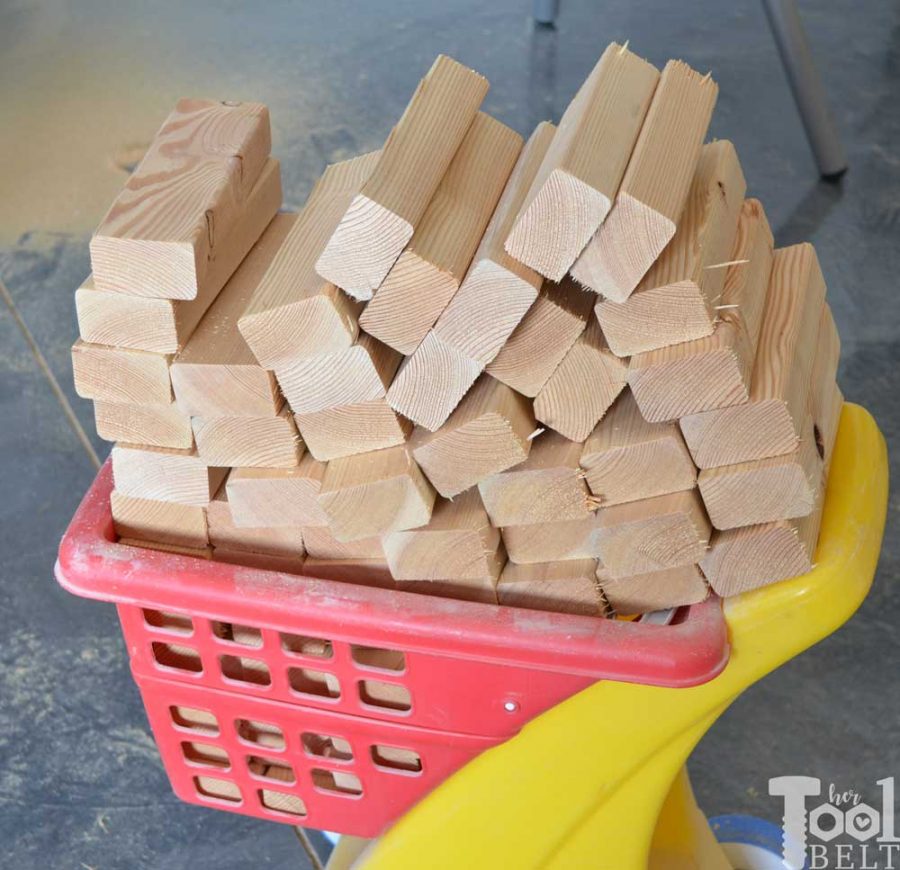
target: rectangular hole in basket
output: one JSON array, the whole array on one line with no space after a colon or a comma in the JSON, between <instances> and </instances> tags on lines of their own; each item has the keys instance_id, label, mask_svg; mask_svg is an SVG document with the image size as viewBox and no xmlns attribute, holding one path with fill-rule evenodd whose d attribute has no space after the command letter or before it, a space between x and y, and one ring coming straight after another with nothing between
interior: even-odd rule
<instances>
[{"instance_id":1,"label":"rectangular hole in basket","mask_svg":"<svg viewBox=\"0 0 900 870\"><path fill-rule=\"evenodd\" d=\"M219 726L215 715L208 711L182 706L173 705L169 707L171 719L174 725L183 729L187 729L210 735L217 735L219 731Z\"/></svg>"},{"instance_id":2,"label":"rectangular hole in basket","mask_svg":"<svg viewBox=\"0 0 900 870\"><path fill-rule=\"evenodd\" d=\"M240 739L244 742L277 750L283 750L286 746L283 731L273 724L247 719L238 719L235 723L236 731Z\"/></svg>"},{"instance_id":3,"label":"rectangular hole in basket","mask_svg":"<svg viewBox=\"0 0 900 870\"><path fill-rule=\"evenodd\" d=\"M397 712L408 712L411 708L411 697L409 691L401 685L372 680L365 680L358 683L360 699L364 704Z\"/></svg>"},{"instance_id":4,"label":"rectangular hole in basket","mask_svg":"<svg viewBox=\"0 0 900 870\"><path fill-rule=\"evenodd\" d=\"M267 686L271 684L271 676L267 665L261 660L223 654L220 658L220 664L223 676L230 680L262 686Z\"/></svg>"},{"instance_id":5,"label":"rectangular hole in basket","mask_svg":"<svg viewBox=\"0 0 900 870\"><path fill-rule=\"evenodd\" d=\"M163 667L194 673L202 672L202 663L199 653L193 648L180 645L157 642L152 642L152 650L156 662Z\"/></svg>"},{"instance_id":6,"label":"rectangular hole in basket","mask_svg":"<svg viewBox=\"0 0 900 870\"><path fill-rule=\"evenodd\" d=\"M307 812L304 802L298 796L268 789L260 789L258 792L261 805L265 808L273 811L299 817L305 816Z\"/></svg>"},{"instance_id":7,"label":"rectangular hole in basket","mask_svg":"<svg viewBox=\"0 0 900 870\"><path fill-rule=\"evenodd\" d=\"M351 645L351 657L356 664L369 668L400 672L405 670L406 664L405 655L402 651L359 645Z\"/></svg>"},{"instance_id":8,"label":"rectangular hole in basket","mask_svg":"<svg viewBox=\"0 0 900 870\"><path fill-rule=\"evenodd\" d=\"M212 633L220 639L250 647L258 648L262 646L262 637L260 629L239 624L219 621L212 621Z\"/></svg>"},{"instance_id":9,"label":"rectangular hole in basket","mask_svg":"<svg viewBox=\"0 0 900 870\"><path fill-rule=\"evenodd\" d=\"M280 633L282 648L289 653L317 658L330 659L333 655L333 647L330 640L288 633Z\"/></svg>"},{"instance_id":10,"label":"rectangular hole in basket","mask_svg":"<svg viewBox=\"0 0 900 870\"><path fill-rule=\"evenodd\" d=\"M301 736L302 745L308 754L337 761L353 761L353 756L351 745L342 738L309 732L304 732Z\"/></svg>"},{"instance_id":11,"label":"rectangular hole in basket","mask_svg":"<svg viewBox=\"0 0 900 870\"><path fill-rule=\"evenodd\" d=\"M248 768L252 774L258 777L269 779L287 784L294 784L297 778L291 766L280 760L275 760L259 756L247 756L247 762Z\"/></svg>"},{"instance_id":12,"label":"rectangular hole in basket","mask_svg":"<svg viewBox=\"0 0 900 870\"><path fill-rule=\"evenodd\" d=\"M195 788L200 796L208 798L214 798L238 804L241 800L241 793L239 788L234 782L217 778L204 776L196 776L194 779Z\"/></svg>"},{"instance_id":13,"label":"rectangular hole in basket","mask_svg":"<svg viewBox=\"0 0 900 870\"><path fill-rule=\"evenodd\" d=\"M377 767L391 772L420 773L422 769L422 763L420 755L412 750L396 747L377 745L371 745L371 752L372 760Z\"/></svg>"},{"instance_id":14,"label":"rectangular hole in basket","mask_svg":"<svg viewBox=\"0 0 900 870\"><path fill-rule=\"evenodd\" d=\"M294 691L301 694L332 699L340 698L340 685L338 679L333 674L302 668L288 668L289 684Z\"/></svg>"},{"instance_id":15,"label":"rectangular hole in basket","mask_svg":"<svg viewBox=\"0 0 900 870\"><path fill-rule=\"evenodd\" d=\"M359 778L353 774L343 771L334 771L322 769L311 769L311 777L315 786L320 790L351 796L362 796L362 787Z\"/></svg>"},{"instance_id":16,"label":"rectangular hole in basket","mask_svg":"<svg viewBox=\"0 0 900 870\"><path fill-rule=\"evenodd\" d=\"M156 629L189 636L193 631L193 620L187 615L144 608L143 613L144 621L149 626Z\"/></svg>"},{"instance_id":17,"label":"rectangular hole in basket","mask_svg":"<svg viewBox=\"0 0 900 870\"><path fill-rule=\"evenodd\" d=\"M184 757L189 763L221 768L226 768L230 766L230 762L227 752L219 746L197 742L182 742L181 746Z\"/></svg>"}]
</instances>

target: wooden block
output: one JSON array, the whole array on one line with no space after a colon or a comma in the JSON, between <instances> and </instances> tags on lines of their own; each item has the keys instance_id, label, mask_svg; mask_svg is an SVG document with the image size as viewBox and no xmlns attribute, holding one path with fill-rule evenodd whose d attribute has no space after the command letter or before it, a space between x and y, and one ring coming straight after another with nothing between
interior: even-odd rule
<instances>
[{"instance_id":1,"label":"wooden block","mask_svg":"<svg viewBox=\"0 0 900 870\"><path fill-rule=\"evenodd\" d=\"M285 408L278 416L192 418L193 432L200 458L209 465L224 467L265 467L278 469L297 467L304 452L304 446L289 410Z\"/></svg>"},{"instance_id":2,"label":"wooden block","mask_svg":"<svg viewBox=\"0 0 900 870\"><path fill-rule=\"evenodd\" d=\"M562 116L556 136L542 163L506 242L506 249L512 256L554 281L560 281L607 216L617 193L659 79L659 70L619 45L613 42L606 50Z\"/></svg>"},{"instance_id":3,"label":"wooden block","mask_svg":"<svg viewBox=\"0 0 900 870\"><path fill-rule=\"evenodd\" d=\"M113 475L116 489L122 494L136 498L174 502L181 504L203 507L207 506L227 474L227 468L210 468L194 450L173 449L125 444L116 444L111 451Z\"/></svg>"},{"instance_id":4,"label":"wooden block","mask_svg":"<svg viewBox=\"0 0 900 870\"><path fill-rule=\"evenodd\" d=\"M280 166L277 160L269 158L252 189L239 216L222 244L196 297L191 300L172 300L128 295L114 291L98 290L91 275L76 292L76 307L81 338L88 342L163 353L175 353L183 347L225 283L248 253L278 210L282 201Z\"/></svg>"},{"instance_id":5,"label":"wooden block","mask_svg":"<svg viewBox=\"0 0 900 870\"><path fill-rule=\"evenodd\" d=\"M591 310L594 300L590 294L586 293L571 279L566 278L559 284L546 282L536 300L486 370L492 376L526 396L536 397L592 319Z\"/></svg>"},{"instance_id":6,"label":"wooden block","mask_svg":"<svg viewBox=\"0 0 900 870\"><path fill-rule=\"evenodd\" d=\"M292 527L298 528L327 525L328 519L320 507L317 498L325 471L325 464L318 462L308 455L304 455L296 468L280 469L254 468L236 468L230 473L227 483L227 496L235 525L242 527Z\"/></svg>"},{"instance_id":7,"label":"wooden block","mask_svg":"<svg viewBox=\"0 0 900 870\"><path fill-rule=\"evenodd\" d=\"M351 347L335 353L321 355L276 366L275 371L280 386L293 411L298 414L306 414L346 405L372 401L384 397L402 359L399 353L366 334L360 334L359 341Z\"/></svg>"},{"instance_id":8,"label":"wooden block","mask_svg":"<svg viewBox=\"0 0 900 870\"><path fill-rule=\"evenodd\" d=\"M684 206L716 100L719 86L708 75L702 76L681 61L670 60L663 70L611 212L571 269L573 277L585 286L608 299L621 303L628 298L673 237Z\"/></svg>"},{"instance_id":9,"label":"wooden block","mask_svg":"<svg viewBox=\"0 0 900 870\"><path fill-rule=\"evenodd\" d=\"M657 422L745 402L749 399L752 372L773 262L773 238L762 207L758 200L748 198L743 204L734 246L718 311L719 319L711 336L638 354L630 358L628 380L645 420Z\"/></svg>"},{"instance_id":10,"label":"wooden block","mask_svg":"<svg viewBox=\"0 0 900 870\"><path fill-rule=\"evenodd\" d=\"M467 271L522 148L522 136L480 111L472 123L405 250L400 256L360 318L360 326L368 332L406 356L414 351L458 289Z\"/></svg>"},{"instance_id":11,"label":"wooden block","mask_svg":"<svg viewBox=\"0 0 900 870\"><path fill-rule=\"evenodd\" d=\"M114 442L139 443L150 446L186 449L193 447L193 435L190 418L179 410L175 404L150 405L136 405L98 401L93 404L97 434L105 440Z\"/></svg>"},{"instance_id":12,"label":"wooden block","mask_svg":"<svg viewBox=\"0 0 900 870\"><path fill-rule=\"evenodd\" d=\"M583 519L593 514L597 508L596 500L589 493L579 462L582 450L581 446L554 432L546 432L532 439L532 446L527 458L516 466L485 478L478 483L478 491L493 524L498 527Z\"/></svg>"},{"instance_id":13,"label":"wooden block","mask_svg":"<svg viewBox=\"0 0 900 870\"><path fill-rule=\"evenodd\" d=\"M305 574L305 561L303 556L280 553L262 553L241 549L233 549L218 546L213 549L213 560L257 569L301 575Z\"/></svg>"},{"instance_id":14,"label":"wooden block","mask_svg":"<svg viewBox=\"0 0 900 870\"><path fill-rule=\"evenodd\" d=\"M123 545L137 547L161 552L194 557L208 560L212 559L212 547L185 547L151 541L146 541L135 538L120 537L118 543Z\"/></svg>"},{"instance_id":15,"label":"wooden block","mask_svg":"<svg viewBox=\"0 0 900 870\"><path fill-rule=\"evenodd\" d=\"M682 215L675 235L632 294L622 303L602 298L594 309L612 350L621 357L712 335L722 294L744 196L746 185L734 147L730 142L722 140L704 146Z\"/></svg>"},{"instance_id":16,"label":"wooden block","mask_svg":"<svg viewBox=\"0 0 900 870\"><path fill-rule=\"evenodd\" d=\"M266 272L238 324L238 328L260 364L269 369L298 360L346 349L355 342L358 332L358 316L362 306L316 272L315 263L348 206L371 174L379 159L379 152L374 152L328 166L314 188L287 237Z\"/></svg>"},{"instance_id":17,"label":"wooden block","mask_svg":"<svg viewBox=\"0 0 900 870\"><path fill-rule=\"evenodd\" d=\"M387 565L383 558L357 559L319 559L310 557L305 562L304 571L307 576L359 585L390 589L396 586Z\"/></svg>"},{"instance_id":18,"label":"wooden block","mask_svg":"<svg viewBox=\"0 0 900 870\"><path fill-rule=\"evenodd\" d=\"M489 376L484 375L440 430L432 433L419 429L414 431L410 444L415 458L428 478L442 496L452 498L490 475L514 466L526 459L531 447L530 437L535 429L534 420L528 400Z\"/></svg>"},{"instance_id":19,"label":"wooden block","mask_svg":"<svg viewBox=\"0 0 900 870\"><path fill-rule=\"evenodd\" d=\"M626 503L601 509L598 515L599 522L598 545L601 560L610 577L626 577L696 563L706 554L711 530L699 496L694 489Z\"/></svg>"},{"instance_id":20,"label":"wooden block","mask_svg":"<svg viewBox=\"0 0 900 870\"><path fill-rule=\"evenodd\" d=\"M492 580L483 579L475 580L458 580L396 580L396 588L402 591L438 597L489 604L497 605L496 579Z\"/></svg>"},{"instance_id":21,"label":"wooden block","mask_svg":"<svg viewBox=\"0 0 900 870\"><path fill-rule=\"evenodd\" d=\"M644 420L630 391L626 391L618 399L584 444L581 461L588 487L600 500L603 506L619 504L694 488L697 478L697 472L677 425L673 423L650 423Z\"/></svg>"},{"instance_id":22,"label":"wooden block","mask_svg":"<svg viewBox=\"0 0 900 870\"><path fill-rule=\"evenodd\" d=\"M89 244L96 287L135 295L174 299L196 298L210 270L210 264L219 254L219 245L226 239L268 157L271 145L268 109L263 104L182 99L156 135L148 151L102 221Z\"/></svg>"},{"instance_id":23,"label":"wooden block","mask_svg":"<svg viewBox=\"0 0 900 870\"><path fill-rule=\"evenodd\" d=\"M596 578L597 562L593 558L567 561L523 565L509 562L503 571L497 589L499 604L506 606L591 616L606 616L606 606Z\"/></svg>"},{"instance_id":24,"label":"wooden block","mask_svg":"<svg viewBox=\"0 0 900 870\"><path fill-rule=\"evenodd\" d=\"M295 414L294 419L309 452L317 459L321 461L387 448L405 443L412 429L412 424L394 412L385 399L375 399L327 409L309 414Z\"/></svg>"},{"instance_id":25,"label":"wooden block","mask_svg":"<svg viewBox=\"0 0 900 870\"><path fill-rule=\"evenodd\" d=\"M316 263L316 271L357 299L368 300L383 281L414 233L477 112L488 88L488 80L442 54L419 85L404 113L386 141L375 169L360 191L354 198Z\"/></svg>"},{"instance_id":26,"label":"wooden block","mask_svg":"<svg viewBox=\"0 0 900 870\"><path fill-rule=\"evenodd\" d=\"M381 560L385 558L382 538L377 536L346 542L337 540L327 526L317 526L303 528L304 545L309 556L317 559L334 560L346 560L369 559Z\"/></svg>"},{"instance_id":27,"label":"wooden block","mask_svg":"<svg viewBox=\"0 0 900 870\"><path fill-rule=\"evenodd\" d=\"M575 442L584 442L621 392L625 389L628 369L628 362L617 357L610 351L598 322L594 318L571 348L536 397L534 405L535 418Z\"/></svg>"},{"instance_id":28,"label":"wooden block","mask_svg":"<svg viewBox=\"0 0 900 870\"><path fill-rule=\"evenodd\" d=\"M240 527L235 525L227 497L227 485L223 483L207 510L208 532L210 544L224 550L242 550L256 553L281 554L297 557L302 557L306 554L301 530L295 527Z\"/></svg>"},{"instance_id":29,"label":"wooden block","mask_svg":"<svg viewBox=\"0 0 900 870\"><path fill-rule=\"evenodd\" d=\"M679 422L695 463L702 469L790 453L796 448L807 411L810 378L825 292L825 284L813 246L805 243L776 250L769 286L767 306L763 319L751 383L750 398L746 403L685 416Z\"/></svg>"},{"instance_id":30,"label":"wooden block","mask_svg":"<svg viewBox=\"0 0 900 870\"><path fill-rule=\"evenodd\" d=\"M330 530L337 540L350 541L426 525L430 519L435 498L434 491L403 445L369 453L335 459L328 463L319 494L319 503L327 516Z\"/></svg>"},{"instance_id":31,"label":"wooden block","mask_svg":"<svg viewBox=\"0 0 900 870\"><path fill-rule=\"evenodd\" d=\"M277 214L259 240L220 293L183 350L173 360L171 371L172 384L178 406L191 416L208 417L274 417L280 411L283 400L272 372L260 366L238 330L238 320L296 220L295 214Z\"/></svg>"},{"instance_id":32,"label":"wooden block","mask_svg":"<svg viewBox=\"0 0 900 870\"><path fill-rule=\"evenodd\" d=\"M608 603L619 614L639 614L702 602L709 596L709 587L697 565L686 565L628 577L615 578L607 574L601 565L597 570L597 579Z\"/></svg>"},{"instance_id":33,"label":"wooden block","mask_svg":"<svg viewBox=\"0 0 900 870\"><path fill-rule=\"evenodd\" d=\"M144 541L150 541L182 547L202 548L208 545L207 517L205 508L172 502L131 497L114 489L110 497L111 511L116 532L120 537Z\"/></svg>"},{"instance_id":34,"label":"wooden block","mask_svg":"<svg viewBox=\"0 0 900 870\"><path fill-rule=\"evenodd\" d=\"M80 397L97 401L111 402L137 405L154 405L171 404L173 400L170 375L171 356L87 343L80 339L72 346L72 362L75 390Z\"/></svg>"},{"instance_id":35,"label":"wooden block","mask_svg":"<svg viewBox=\"0 0 900 870\"><path fill-rule=\"evenodd\" d=\"M830 456L837 433L841 408L843 400L835 383L840 357L841 343L830 307L826 302L823 306L816 344L816 353L812 364L808 402L814 428L814 436L820 455L823 459Z\"/></svg>"},{"instance_id":36,"label":"wooden block","mask_svg":"<svg viewBox=\"0 0 900 870\"><path fill-rule=\"evenodd\" d=\"M480 581L494 587L505 559L501 543L499 530L493 527L477 491L473 487L453 500L437 499L429 523L422 528L390 533L384 537L384 553L394 579L409 581Z\"/></svg>"},{"instance_id":37,"label":"wooden block","mask_svg":"<svg viewBox=\"0 0 900 870\"><path fill-rule=\"evenodd\" d=\"M502 537L510 561L519 564L528 564L585 559L597 559L599 555L598 537L599 521L598 513L584 519L571 521L547 522L506 527L502 529Z\"/></svg>"}]
</instances>

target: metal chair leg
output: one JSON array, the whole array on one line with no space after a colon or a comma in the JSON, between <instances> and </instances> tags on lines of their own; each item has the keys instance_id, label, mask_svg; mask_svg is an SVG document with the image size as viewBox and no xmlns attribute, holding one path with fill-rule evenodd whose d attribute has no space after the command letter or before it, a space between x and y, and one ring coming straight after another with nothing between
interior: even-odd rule
<instances>
[{"instance_id":1,"label":"metal chair leg","mask_svg":"<svg viewBox=\"0 0 900 870\"><path fill-rule=\"evenodd\" d=\"M559 9L559 4L560 0L533 0L533 18L538 25L550 26L554 25Z\"/></svg>"}]
</instances>

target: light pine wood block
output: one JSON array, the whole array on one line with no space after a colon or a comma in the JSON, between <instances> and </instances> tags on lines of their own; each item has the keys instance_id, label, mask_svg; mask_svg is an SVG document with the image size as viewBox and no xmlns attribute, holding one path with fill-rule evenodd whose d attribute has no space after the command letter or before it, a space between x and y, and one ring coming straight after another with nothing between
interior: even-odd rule
<instances>
[{"instance_id":1,"label":"light pine wood block","mask_svg":"<svg viewBox=\"0 0 900 870\"><path fill-rule=\"evenodd\" d=\"M628 363L611 353L599 325L593 318L535 398L534 409L536 419L573 441L584 442L626 386Z\"/></svg>"},{"instance_id":2,"label":"light pine wood block","mask_svg":"<svg viewBox=\"0 0 900 870\"><path fill-rule=\"evenodd\" d=\"M508 526L502 529L502 537L510 561L519 564L525 564L599 558L598 531L600 527L599 514L594 514L580 520L542 522L529 525Z\"/></svg>"},{"instance_id":3,"label":"light pine wood block","mask_svg":"<svg viewBox=\"0 0 900 870\"><path fill-rule=\"evenodd\" d=\"M606 616L606 606L596 578L597 562L591 559L566 561L524 565L509 562L502 573L497 590L500 605L531 609L599 617Z\"/></svg>"},{"instance_id":4,"label":"light pine wood block","mask_svg":"<svg viewBox=\"0 0 900 870\"><path fill-rule=\"evenodd\" d=\"M350 203L373 172L379 158L379 152L374 152L328 166L268 268L239 321L238 328L260 364L268 369L324 354L338 352L351 346L358 336L358 316L362 306L316 272L315 263Z\"/></svg>"},{"instance_id":5,"label":"light pine wood block","mask_svg":"<svg viewBox=\"0 0 900 870\"><path fill-rule=\"evenodd\" d=\"M806 243L776 250L751 382L750 397L746 403L685 416L679 422L695 463L702 469L790 453L796 448L806 416L811 373L825 292L825 284L814 248Z\"/></svg>"},{"instance_id":6,"label":"light pine wood block","mask_svg":"<svg viewBox=\"0 0 900 870\"><path fill-rule=\"evenodd\" d=\"M404 444L412 431L412 424L392 410L385 399L376 399L368 401L345 405L307 414L296 414L294 418L307 449L317 460L324 461Z\"/></svg>"},{"instance_id":7,"label":"light pine wood block","mask_svg":"<svg viewBox=\"0 0 900 870\"><path fill-rule=\"evenodd\" d=\"M457 291L467 271L522 148L522 137L486 114L478 112L405 250L400 256L360 318L360 325L367 332L405 355L412 353Z\"/></svg>"},{"instance_id":8,"label":"light pine wood block","mask_svg":"<svg viewBox=\"0 0 900 870\"><path fill-rule=\"evenodd\" d=\"M597 570L597 579L608 603L619 614L639 614L699 603L709 596L709 586L697 565L685 565L679 567L627 577L615 578L608 575L601 565Z\"/></svg>"},{"instance_id":9,"label":"light pine wood block","mask_svg":"<svg viewBox=\"0 0 900 870\"><path fill-rule=\"evenodd\" d=\"M303 528L304 543L309 556L317 559L334 560L356 560L361 559L384 560L385 556L382 538L377 536L345 542L335 539L327 525Z\"/></svg>"},{"instance_id":10,"label":"light pine wood block","mask_svg":"<svg viewBox=\"0 0 900 870\"><path fill-rule=\"evenodd\" d=\"M512 256L554 281L560 281L607 216L615 198L659 80L659 70L619 45L613 42L606 50L563 114L558 131L543 161L506 242L506 249Z\"/></svg>"},{"instance_id":11,"label":"light pine wood block","mask_svg":"<svg viewBox=\"0 0 900 870\"><path fill-rule=\"evenodd\" d=\"M493 527L477 491L473 488L451 500L438 498L428 525L415 529L390 533L384 537L384 552L394 579L407 581L462 580L482 581L494 587L505 559L502 549L499 530Z\"/></svg>"},{"instance_id":12,"label":"light pine wood block","mask_svg":"<svg viewBox=\"0 0 900 870\"><path fill-rule=\"evenodd\" d=\"M302 531L295 527L238 527L234 523L227 497L227 484L223 484L207 509L208 533L211 546L227 550L242 550L256 553L281 554L302 558L305 554L305 550Z\"/></svg>"},{"instance_id":13,"label":"light pine wood block","mask_svg":"<svg viewBox=\"0 0 900 870\"><path fill-rule=\"evenodd\" d=\"M72 346L72 364L75 389L79 396L96 401L140 405L152 405L171 404L173 400L170 373L171 356L94 344L88 344L80 339Z\"/></svg>"},{"instance_id":14,"label":"light pine wood block","mask_svg":"<svg viewBox=\"0 0 900 870\"><path fill-rule=\"evenodd\" d=\"M344 583L390 589L396 586L386 562L383 558L337 559L321 559L308 557L305 563L304 572L307 576Z\"/></svg>"},{"instance_id":15,"label":"light pine wood block","mask_svg":"<svg viewBox=\"0 0 900 870\"><path fill-rule=\"evenodd\" d=\"M192 417L260 417L277 415L284 403L273 373L260 366L238 330L238 320L296 220L295 214L278 214L223 289L200 323L187 345L173 360L171 371L172 384L178 406Z\"/></svg>"},{"instance_id":16,"label":"light pine wood block","mask_svg":"<svg viewBox=\"0 0 900 870\"><path fill-rule=\"evenodd\" d=\"M396 588L402 591L444 598L497 605L497 578L489 579L418 580L396 580Z\"/></svg>"},{"instance_id":17,"label":"light pine wood block","mask_svg":"<svg viewBox=\"0 0 900 870\"><path fill-rule=\"evenodd\" d=\"M196 451L124 444L116 444L111 451L113 475L116 489L122 494L136 498L174 502L190 506L207 507L228 472L226 468L211 468L200 457Z\"/></svg>"},{"instance_id":18,"label":"light pine wood block","mask_svg":"<svg viewBox=\"0 0 900 870\"><path fill-rule=\"evenodd\" d=\"M208 545L207 517L205 508L174 502L132 497L113 489L110 498L111 511L116 532L120 537L142 541L149 541L181 547L203 548Z\"/></svg>"},{"instance_id":19,"label":"light pine wood block","mask_svg":"<svg viewBox=\"0 0 900 870\"><path fill-rule=\"evenodd\" d=\"M534 420L528 400L486 374L478 382L441 429L433 433L420 429L414 430L410 444L415 458L430 481L443 497L452 498L487 477L518 464L526 459L531 448L530 437L535 430Z\"/></svg>"},{"instance_id":20,"label":"light pine wood block","mask_svg":"<svg viewBox=\"0 0 900 870\"><path fill-rule=\"evenodd\" d=\"M830 307L826 302L822 309L816 345L816 351L812 366L808 404L814 427L814 438L823 460L830 455L837 432L843 399L835 382L840 359L841 343Z\"/></svg>"},{"instance_id":21,"label":"light pine wood block","mask_svg":"<svg viewBox=\"0 0 900 870\"><path fill-rule=\"evenodd\" d=\"M592 317L590 312L595 299L568 277L560 283L546 282L536 300L486 370L490 375L524 395L534 398L538 395L584 330Z\"/></svg>"},{"instance_id":22,"label":"light pine wood block","mask_svg":"<svg viewBox=\"0 0 900 870\"><path fill-rule=\"evenodd\" d=\"M627 356L711 335L714 330L717 308L720 303L746 187L746 183L733 144L721 139L703 146L697 168L676 233L633 293L622 303L602 298L594 309L611 348L618 356Z\"/></svg>"},{"instance_id":23,"label":"light pine wood block","mask_svg":"<svg viewBox=\"0 0 900 870\"><path fill-rule=\"evenodd\" d=\"M216 257L210 264L208 274L193 300L172 300L130 295L114 291L96 289L91 275L76 292L76 308L81 339L89 342L167 354L176 353L184 346L205 313L229 278L248 253L278 210L282 201L280 166L276 159L268 159L233 226L220 246Z\"/></svg>"},{"instance_id":24,"label":"light pine wood block","mask_svg":"<svg viewBox=\"0 0 900 870\"><path fill-rule=\"evenodd\" d=\"M179 410L175 404L150 405L136 405L98 401L94 403L94 414L97 433L101 439L113 442L138 443L150 446L180 449L191 449L194 444L190 418Z\"/></svg>"},{"instance_id":25,"label":"light pine wood block","mask_svg":"<svg viewBox=\"0 0 900 870\"><path fill-rule=\"evenodd\" d=\"M601 561L611 577L624 577L697 563L705 556L709 542L711 529L699 496L695 489L602 508L598 515L599 521L598 545Z\"/></svg>"},{"instance_id":26,"label":"light pine wood block","mask_svg":"<svg viewBox=\"0 0 900 870\"><path fill-rule=\"evenodd\" d=\"M373 172L349 206L316 262L316 271L357 299L368 300L378 288L413 235L474 118L488 88L488 80L442 54L419 85L403 115L385 143Z\"/></svg>"},{"instance_id":27,"label":"light pine wood block","mask_svg":"<svg viewBox=\"0 0 900 870\"><path fill-rule=\"evenodd\" d=\"M663 70L611 212L571 269L573 276L586 287L616 302L623 302L630 295L673 237L685 203L718 93L718 87L709 75L703 76L681 61L670 60Z\"/></svg>"},{"instance_id":28,"label":"light pine wood block","mask_svg":"<svg viewBox=\"0 0 900 870\"><path fill-rule=\"evenodd\" d=\"M749 399L752 373L768 289L773 259L773 238L762 207L758 200L748 198L743 205L731 258L734 263L727 268L717 323L711 336L637 354L630 359L628 380L643 415L646 419L657 422L745 402Z\"/></svg>"},{"instance_id":29,"label":"light pine wood block","mask_svg":"<svg viewBox=\"0 0 900 870\"><path fill-rule=\"evenodd\" d=\"M285 408L278 416L192 418L193 432L200 458L209 465L224 467L252 467L289 468L298 466L304 451L304 446L289 410Z\"/></svg>"},{"instance_id":30,"label":"light pine wood block","mask_svg":"<svg viewBox=\"0 0 900 870\"><path fill-rule=\"evenodd\" d=\"M118 543L124 545L166 553L177 555L181 555L208 560L212 559L212 547L186 547L152 541L147 541L134 538L120 537Z\"/></svg>"},{"instance_id":31,"label":"light pine wood block","mask_svg":"<svg viewBox=\"0 0 900 870\"><path fill-rule=\"evenodd\" d=\"M644 420L630 391L626 391L618 399L584 444L581 459L587 485L603 506L619 504L694 488L697 478L697 472L677 425L673 423L651 423Z\"/></svg>"},{"instance_id":32,"label":"light pine wood block","mask_svg":"<svg viewBox=\"0 0 900 870\"><path fill-rule=\"evenodd\" d=\"M249 550L216 546L213 550L213 560L267 571L273 571L301 575L305 575L305 560L303 556L285 553L257 552Z\"/></svg>"},{"instance_id":33,"label":"light pine wood block","mask_svg":"<svg viewBox=\"0 0 900 870\"><path fill-rule=\"evenodd\" d=\"M263 104L181 99L158 132L145 155L95 232L90 244L92 268L97 288L135 295L174 299L196 298L210 271L210 264L219 254L219 244L227 239L270 152L271 140L268 110Z\"/></svg>"},{"instance_id":34,"label":"light pine wood block","mask_svg":"<svg viewBox=\"0 0 900 870\"><path fill-rule=\"evenodd\" d=\"M581 446L554 432L545 432L532 439L532 447L526 459L517 465L481 480L478 485L478 491L493 525L501 527L559 521L586 519L596 511L597 503L588 490L579 462L582 450Z\"/></svg>"},{"instance_id":35,"label":"light pine wood block","mask_svg":"<svg viewBox=\"0 0 900 870\"><path fill-rule=\"evenodd\" d=\"M435 498L435 492L405 448L401 446L332 460L328 463L319 494L319 503L327 516L331 533L339 540L350 541L426 525L430 519Z\"/></svg>"},{"instance_id":36,"label":"light pine wood block","mask_svg":"<svg viewBox=\"0 0 900 870\"><path fill-rule=\"evenodd\" d=\"M230 473L227 483L227 495L234 523L240 527L288 527L301 528L327 525L329 520L317 502L326 466L307 454L303 456L297 468L283 469L251 468L236 468Z\"/></svg>"}]
</instances>

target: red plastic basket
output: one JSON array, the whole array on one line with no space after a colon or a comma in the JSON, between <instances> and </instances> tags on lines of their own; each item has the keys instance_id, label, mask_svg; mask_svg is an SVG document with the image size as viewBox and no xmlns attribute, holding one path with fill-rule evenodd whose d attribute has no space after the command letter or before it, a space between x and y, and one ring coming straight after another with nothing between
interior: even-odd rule
<instances>
[{"instance_id":1,"label":"red plastic basket","mask_svg":"<svg viewBox=\"0 0 900 870\"><path fill-rule=\"evenodd\" d=\"M673 687L696 685L718 675L728 659L727 632L718 599L679 609L669 626L609 620L463 602L265 571L116 544L109 507L111 470L107 462L86 495L62 541L55 573L61 585L77 595L116 603L133 668L169 779L181 799L237 812L361 836L374 836L437 784L477 754L515 734L528 720L601 678Z\"/></svg>"}]
</instances>

